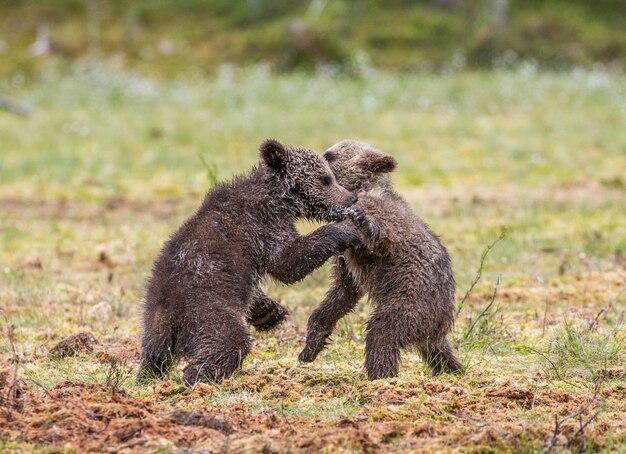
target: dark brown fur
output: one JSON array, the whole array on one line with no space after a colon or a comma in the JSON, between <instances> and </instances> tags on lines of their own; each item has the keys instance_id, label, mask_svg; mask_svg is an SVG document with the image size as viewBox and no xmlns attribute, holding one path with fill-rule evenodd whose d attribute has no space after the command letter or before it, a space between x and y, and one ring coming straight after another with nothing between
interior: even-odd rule
<instances>
[{"instance_id":1,"label":"dark brown fur","mask_svg":"<svg viewBox=\"0 0 626 454\"><path fill-rule=\"evenodd\" d=\"M307 149L283 145L276 141L268 140L261 145L260 165L248 175L217 187L208 193L198 211L175 232L163 248L153 267L145 298L140 378L162 377L180 356L188 359L183 379L189 386L198 381L219 381L230 375L240 366L252 347L248 321L263 329L272 324L272 319L284 317L278 304L264 295L258 287L258 281L265 273L287 284L300 280L332 256L359 242L359 235L350 221L326 225L307 236L300 236L294 226L295 220L302 217L322 221L340 221L342 212L357 199L350 192L338 185L328 165L322 157Z\"/></svg>"},{"instance_id":2,"label":"dark brown fur","mask_svg":"<svg viewBox=\"0 0 626 454\"><path fill-rule=\"evenodd\" d=\"M265 295L257 286L253 291L252 299L247 316L247 321L258 331L268 331L273 329L277 326L289 315L289 311L279 303Z\"/></svg>"},{"instance_id":3,"label":"dark brown fur","mask_svg":"<svg viewBox=\"0 0 626 454\"><path fill-rule=\"evenodd\" d=\"M298 358L304 362L312 362L324 347L338 320L353 309L362 295L368 293L374 305L374 311L367 324L365 366L369 380L396 376L400 365L400 349L415 347L435 374L460 371L462 366L455 356L446 337L453 327L455 310L455 284L449 256L445 248L425 223L415 216L408 204L393 190L388 174L395 168L395 160L364 143L353 141L342 141L332 147L324 154L339 183L351 191L359 192L359 202L347 211L364 238L363 244L349 250L334 260L334 284L319 307L314 311L309 320L306 346Z\"/></svg>"}]
</instances>

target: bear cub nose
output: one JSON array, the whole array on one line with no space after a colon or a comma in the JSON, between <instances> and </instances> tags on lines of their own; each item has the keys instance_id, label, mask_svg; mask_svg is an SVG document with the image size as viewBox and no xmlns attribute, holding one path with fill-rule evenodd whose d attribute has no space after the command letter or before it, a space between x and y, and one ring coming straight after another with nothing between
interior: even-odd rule
<instances>
[{"instance_id":1,"label":"bear cub nose","mask_svg":"<svg viewBox=\"0 0 626 454\"><path fill-rule=\"evenodd\" d=\"M358 201L358 197L356 195L352 195L349 200L353 204L357 202Z\"/></svg>"}]
</instances>

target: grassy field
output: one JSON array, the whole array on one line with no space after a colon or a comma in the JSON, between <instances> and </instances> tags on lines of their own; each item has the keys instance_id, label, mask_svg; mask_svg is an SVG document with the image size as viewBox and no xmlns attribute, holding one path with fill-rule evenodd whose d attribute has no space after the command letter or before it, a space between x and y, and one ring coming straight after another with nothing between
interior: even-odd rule
<instances>
[{"instance_id":1,"label":"grassy field","mask_svg":"<svg viewBox=\"0 0 626 454\"><path fill-rule=\"evenodd\" d=\"M0 355L0 451L162 450L253 451L351 452L384 451L626 451L626 330L624 326L626 261L626 78L602 71L542 72L527 64L511 71L412 75L370 74L360 79L273 75L263 67L221 72L214 79L190 78L166 82L92 66L77 67L66 74L50 72L34 83L15 78L0 83L0 91L34 108L27 119L0 111ZM453 340L468 368L466 375L432 377L414 353L407 352L399 378L368 383L363 373L363 330L370 308L367 300L341 322L329 348L311 365L299 365L296 359L304 340L306 320L329 286L327 267L291 288L267 281L263 288L290 308L293 316L275 332L256 335L255 347L240 372L222 384L184 389L179 371L155 385L136 385L141 296L153 260L170 233L193 211L213 183L247 171L257 161L257 145L267 136L321 150L345 137L368 141L396 156L400 164L393 181L418 213L440 234L453 259L460 302L476 278L484 250L506 231L485 257L480 278L459 313ZM68 335L89 330L98 343L72 358L51 358L48 350Z\"/></svg>"}]
</instances>

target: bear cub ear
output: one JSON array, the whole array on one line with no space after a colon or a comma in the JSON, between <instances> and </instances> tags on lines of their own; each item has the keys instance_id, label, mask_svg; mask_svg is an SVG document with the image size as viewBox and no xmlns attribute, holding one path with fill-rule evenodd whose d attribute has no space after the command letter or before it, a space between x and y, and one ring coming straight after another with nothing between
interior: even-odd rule
<instances>
[{"instance_id":1,"label":"bear cub ear","mask_svg":"<svg viewBox=\"0 0 626 454\"><path fill-rule=\"evenodd\" d=\"M393 171L397 167L397 162L392 156L375 154L369 154L365 159L366 168L370 171L374 173L389 173Z\"/></svg>"},{"instance_id":2,"label":"bear cub ear","mask_svg":"<svg viewBox=\"0 0 626 454\"><path fill-rule=\"evenodd\" d=\"M279 141L272 139L267 139L261 144L260 149L261 158L268 167L274 171L279 172L285 169L288 159L288 152L284 146Z\"/></svg>"}]
</instances>

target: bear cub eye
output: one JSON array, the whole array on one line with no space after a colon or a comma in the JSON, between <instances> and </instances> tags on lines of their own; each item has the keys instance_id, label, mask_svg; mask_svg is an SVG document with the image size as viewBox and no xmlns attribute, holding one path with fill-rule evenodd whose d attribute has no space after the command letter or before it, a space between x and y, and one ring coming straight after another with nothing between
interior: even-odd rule
<instances>
[{"instance_id":1,"label":"bear cub eye","mask_svg":"<svg viewBox=\"0 0 626 454\"><path fill-rule=\"evenodd\" d=\"M334 160L335 158L335 156L329 151L328 151L324 153L323 156L327 162L330 162Z\"/></svg>"},{"instance_id":2,"label":"bear cub eye","mask_svg":"<svg viewBox=\"0 0 626 454\"><path fill-rule=\"evenodd\" d=\"M321 179L322 184L325 186L330 186L332 183L332 178L329 176L323 176Z\"/></svg>"}]
</instances>

